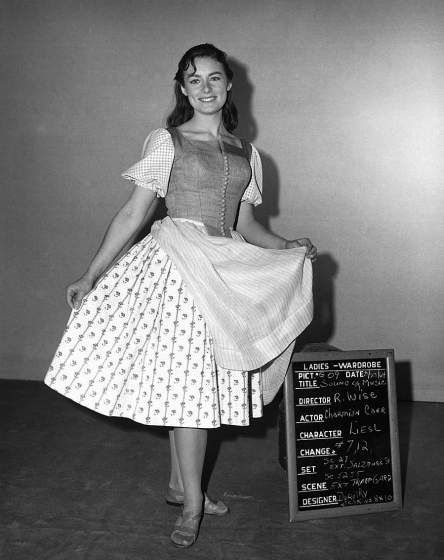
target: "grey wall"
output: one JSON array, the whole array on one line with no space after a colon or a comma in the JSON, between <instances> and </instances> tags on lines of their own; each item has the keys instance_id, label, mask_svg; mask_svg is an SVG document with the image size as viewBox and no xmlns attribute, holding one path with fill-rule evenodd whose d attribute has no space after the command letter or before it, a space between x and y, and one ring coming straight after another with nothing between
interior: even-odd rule
<instances>
[{"instance_id":1,"label":"grey wall","mask_svg":"<svg viewBox=\"0 0 444 560\"><path fill-rule=\"evenodd\" d=\"M3 264L2 269L2 377L42 379L70 312L64 301L64 287L84 271L112 215L132 190L118 175L137 159L147 131L162 125L171 105L172 79L179 56L193 44L209 40L234 55L238 79L234 90L243 115L240 129L262 152L266 178L265 205L257 216L281 234L293 237L309 234L322 251L316 270L317 316L311 335L345 349L394 347L397 359L410 368L413 397L417 399L444 400L442 354L443 202L443 69L444 3L439 1L229 0L149 1L145 0L43 1L35 2L2 1L2 87L1 99Z\"/></svg>"}]
</instances>

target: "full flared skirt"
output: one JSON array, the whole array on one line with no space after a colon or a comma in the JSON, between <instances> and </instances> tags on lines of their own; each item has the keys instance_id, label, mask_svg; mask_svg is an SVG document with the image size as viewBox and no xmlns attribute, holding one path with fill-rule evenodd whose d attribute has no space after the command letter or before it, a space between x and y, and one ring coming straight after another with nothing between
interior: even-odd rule
<instances>
[{"instance_id":1,"label":"full flared skirt","mask_svg":"<svg viewBox=\"0 0 444 560\"><path fill-rule=\"evenodd\" d=\"M98 281L93 290L85 296L79 309L72 311L60 342L44 380L49 387L82 405L105 415L126 417L143 424L176 427L216 428L223 424L248 425L251 417L261 417L263 407L260 371L247 371L223 368L216 364L213 339L205 319L171 259L151 235L147 235L114 264Z\"/></svg>"}]
</instances>

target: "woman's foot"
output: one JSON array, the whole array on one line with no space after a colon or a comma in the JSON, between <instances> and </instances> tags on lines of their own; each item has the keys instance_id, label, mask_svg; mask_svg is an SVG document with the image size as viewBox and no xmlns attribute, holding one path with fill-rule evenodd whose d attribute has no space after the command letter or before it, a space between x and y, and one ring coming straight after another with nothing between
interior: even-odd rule
<instances>
[{"instance_id":1,"label":"woman's foot","mask_svg":"<svg viewBox=\"0 0 444 560\"><path fill-rule=\"evenodd\" d=\"M222 516L227 514L229 512L229 508L221 501L213 502L205 493L204 509L204 513L210 515ZM165 498L167 503L175 506L179 506L183 505L184 499L183 493L168 486L167 492Z\"/></svg>"},{"instance_id":2,"label":"woman's foot","mask_svg":"<svg viewBox=\"0 0 444 560\"><path fill-rule=\"evenodd\" d=\"M176 521L173 532L171 534L170 538L174 545L178 547L185 548L191 547L196 541L198 536L199 530L203 515L202 511L197 513L191 512L182 512L182 515Z\"/></svg>"}]
</instances>

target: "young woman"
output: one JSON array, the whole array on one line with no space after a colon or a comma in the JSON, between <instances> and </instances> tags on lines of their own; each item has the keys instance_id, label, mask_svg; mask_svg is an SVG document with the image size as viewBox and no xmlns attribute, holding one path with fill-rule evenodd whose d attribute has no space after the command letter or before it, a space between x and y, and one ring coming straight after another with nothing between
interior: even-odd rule
<instances>
[{"instance_id":1,"label":"young woman","mask_svg":"<svg viewBox=\"0 0 444 560\"><path fill-rule=\"evenodd\" d=\"M85 274L67 288L67 301L73 310L44 382L50 387L87 407L109 416L124 416L148 425L163 425L170 428L171 472L166 498L169 503L184 505L170 538L175 545L187 548L195 542L203 514L224 515L229 509L221 502L214 503L202 491L202 473L208 430L224 424L248 425L250 417L262 416L262 405L271 401L283 380L295 339L312 320L311 262L316 256L316 249L307 237L289 241L269 232L254 219L253 207L261 202L262 172L258 150L232 134L237 124L237 111L231 99L232 73L224 53L209 43L190 48L181 59L175 79L176 105L164 128L154 130L145 141L142 159L122 175L136 184L130 197L113 219L98 250ZM169 216L153 225L150 234L116 259L142 226L146 215L155 198L164 196Z\"/></svg>"}]
</instances>

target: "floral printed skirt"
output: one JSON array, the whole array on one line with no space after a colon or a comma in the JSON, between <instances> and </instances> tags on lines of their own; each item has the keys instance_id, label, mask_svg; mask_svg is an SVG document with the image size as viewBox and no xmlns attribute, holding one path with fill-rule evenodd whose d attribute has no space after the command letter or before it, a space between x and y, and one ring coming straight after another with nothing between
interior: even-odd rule
<instances>
[{"instance_id":1,"label":"floral printed skirt","mask_svg":"<svg viewBox=\"0 0 444 560\"><path fill-rule=\"evenodd\" d=\"M248 425L250 416L258 417L262 415L261 375L259 371L251 372L225 369L217 366L214 357L212 338L204 319L171 260L151 235L147 235L114 264L98 281L94 289L84 297L80 309L72 311L61 341L57 349L44 381L51 388L77 402L104 415L126 417L143 424L176 427L216 428L221 424Z\"/></svg>"}]
</instances>

